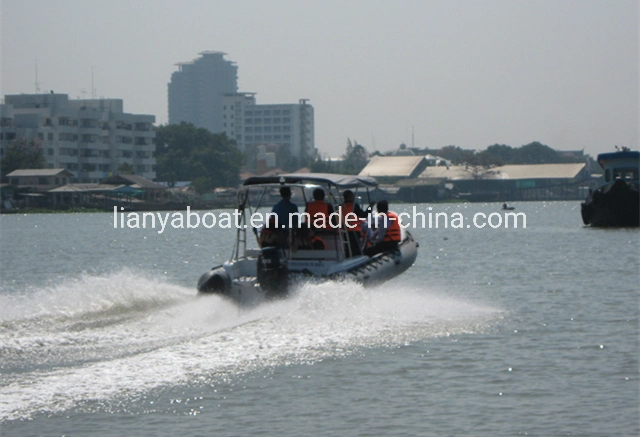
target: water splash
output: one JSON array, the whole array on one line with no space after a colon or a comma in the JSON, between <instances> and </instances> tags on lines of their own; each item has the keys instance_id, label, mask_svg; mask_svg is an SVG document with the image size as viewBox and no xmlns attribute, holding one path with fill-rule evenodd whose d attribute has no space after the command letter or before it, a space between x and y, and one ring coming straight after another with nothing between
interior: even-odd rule
<instances>
[{"instance_id":1,"label":"water splash","mask_svg":"<svg viewBox=\"0 0 640 437\"><path fill-rule=\"evenodd\" d=\"M252 309L243 309L218 296L197 297L194 290L152 279L128 270L104 276L86 276L34 293L2 297L0 318L0 419L28 418L39 412L58 412L88 401L103 401L140 394L158 387L182 384L214 384L221 375L242 373L293 362L313 362L328 356L347 354L365 347L394 346L453 333L476 332L494 321L500 312L494 308L481 306L410 288L368 289L350 283L329 283L301 286L289 299L268 303Z\"/></svg>"}]
</instances>

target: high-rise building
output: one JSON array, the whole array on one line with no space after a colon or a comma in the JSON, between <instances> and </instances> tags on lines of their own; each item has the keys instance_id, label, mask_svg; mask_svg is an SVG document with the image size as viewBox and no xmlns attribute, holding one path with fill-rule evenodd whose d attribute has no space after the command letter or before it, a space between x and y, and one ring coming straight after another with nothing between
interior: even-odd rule
<instances>
[{"instance_id":1,"label":"high-rise building","mask_svg":"<svg viewBox=\"0 0 640 437\"><path fill-rule=\"evenodd\" d=\"M40 140L48 168L64 168L73 174L72 182L87 183L96 183L116 173L123 164L130 166L136 174L149 179L155 179L156 163L153 124L156 120L154 115L131 114L123 112L123 99L89 99L69 100L67 94L21 94L5 96L5 103L1 109L3 132L0 138L0 158L4 155L7 146L12 140L22 138Z\"/></svg>"},{"instance_id":2,"label":"high-rise building","mask_svg":"<svg viewBox=\"0 0 640 437\"><path fill-rule=\"evenodd\" d=\"M302 99L296 104L256 104L254 93L237 93L235 94L225 95L223 109L223 127L228 137L235 139L241 151L254 154L258 145L276 145L287 150L292 157L299 158L313 158L317 155L314 143L314 113L313 108L306 99Z\"/></svg>"},{"instance_id":3,"label":"high-rise building","mask_svg":"<svg viewBox=\"0 0 640 437\"><path fill-rule=\"evenodd\" d=\"M237 73L238 67L231 61L224 59L225 53L217 51L206 51L199 53L200 57L190 62L184 62L176 64L180 69L172 74L171 81L168 85L168 118L169 124L178 124L182 122L187 122L215 133L223 132L223 94L237 93Z\"/></svg>"},{"instance_id":4,"label":"high-rise building","mask_svg":"<svg viewBox=\"0 0 640 437\"><path fill-rule=\"evenodd\" d=\"M240 150L253 156L256 152L259 145L275 145L280 149L288 151L289 155L302 161L307 158L314 158L317 153L314 143L314 109L305 98L294 104L256 104L255 93L237 92L237 66L232 62L224 59L225 53L213 51L201 52L201 57L191 62L177 64L180 70L173 73L169 85L169 124L176 124L185 121L215 133L225 132L228 137L236 141Z\"/></svg>"}]
</instances>

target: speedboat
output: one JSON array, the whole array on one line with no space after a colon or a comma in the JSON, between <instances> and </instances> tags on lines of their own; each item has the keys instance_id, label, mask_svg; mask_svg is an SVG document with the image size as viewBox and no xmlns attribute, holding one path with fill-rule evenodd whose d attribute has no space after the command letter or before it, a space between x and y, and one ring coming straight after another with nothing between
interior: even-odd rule
<instances>
[{"instance_id":1,"label":"speedboat","mask_svg":"<svg viewBox=\"0 0 640 437\"><path fill-rule=\"evenodd\" d=\"M640 195L639 186L640 152L623 147L620 151L608 153L599 154L597 158L598 162L604 170L604 178L605 184L595 190L590 192L585 201L581 205L581 213L584 224L594 227L640 227Z\"/></svg>"},{"instance_id":2,"label":"speedboat","mask_svg":"<svg viewBox=\"0 0 640 437\"><path fill-rule=\"evenodd\" d=\"M337 211L341 202L343 190L348 189L355 193L356 199L366 197L369 205L378 184L374 178L348 175L303 173L273 176L259 176L248 178L238 191L236 237L231 259L205 273L200 277L197 287L199 294L215 294L228 297L241 304L255 304L269 299L287 296L295 286L308 282L339 281L350 281L368 286L379 284L398 276L413 264L417 256L418 243L407 229L401 226L401 239L397 248L371 256L362 255L367 238L358 239L363 243L356 248L350 240L347 226L342 225L326 230L312 230L314 240L322 240L320 247L299 244L302 232L307 239L309 228L303 223L284 232L279 244L266 246L262 237L268 226L257 227L260 218L267 222L266 213L260 213L260 207L271 213L271 206L281 187L289 187L293 194L292 201L301 206L303 212L312 191L321 187L326 194L325 200Z\"/></svg>"}]
</instances>

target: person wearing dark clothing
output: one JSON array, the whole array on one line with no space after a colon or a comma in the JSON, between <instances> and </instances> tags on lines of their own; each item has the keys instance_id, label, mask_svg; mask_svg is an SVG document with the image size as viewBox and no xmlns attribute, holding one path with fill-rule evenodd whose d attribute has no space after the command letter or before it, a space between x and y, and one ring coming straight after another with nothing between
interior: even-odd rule
<instances>
[{"instance_id":1,"label":"person wearing dark clothing","mask_svg":"<svg viewBox=\"0 0 640 437\"><path fill-rule=\"evenodd\" d=\"M290 226L294 229L298 227L298 206L291 201L292 194L290 187L283 186L280 189L281 200L273 206L272 213L269 217L269 224L264 228L271 228L271 232L277 235L276 241L278 246L288 246Z\"/></svg>"},{"instance_id":2,"label":"person wearing dark clothing","mask_svg":"<svg viewBox=\"0 0 640 437\"><path fill-rule=\"evenodd\" d=\"M298 224L298 207L290 200L292 195L290 187L284 186L280 188L280 194L282 198L272 209L272 213L277 214L277 227L280 229L289 229L290 221L292 226L296 228Z\"/></svg>"},{"instance_id":3,"label":"person wearing dark clothing","mask_svg":"<svg viewBox=\"0 0 640 437\"><path fill-rule=\"evenodd\" d=\"M398 246L401 240L401 229L399 216L394 212L389 211L388 202L385 200L380 200L377 205L377 210L378 214L375 219L373 229L367 227L367 237L371 245L364 250L364 254L368 256L372 256L386 251L395 250Z\"/></svg>"}]
</instances>

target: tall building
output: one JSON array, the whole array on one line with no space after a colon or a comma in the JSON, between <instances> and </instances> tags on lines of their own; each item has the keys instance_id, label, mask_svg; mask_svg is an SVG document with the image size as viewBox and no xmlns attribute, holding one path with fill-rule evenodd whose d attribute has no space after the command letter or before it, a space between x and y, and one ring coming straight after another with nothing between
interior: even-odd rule
<instances>
[{"instance_id":1,"label":"tall building","mask_svg":"<svg viewBox=\"0 0 640 437\"><path fill-rule=\"evenodd\" d=\"M116 173L121 165L126 164L132 167L135 173L149 179L155 179L155 169L156 165L153 122L156 116L124 113L122 99L89 99L69 100L67 94L21 94L5 96L5 103L1 108L3 131L0 143L0 159L4 154L8 143L15 138L39 139L43 149L48 168L64 168L73 174L72 182L87 183L96 183Z\"/></svg>"},{"instance_id":2,"label":"tall building","mask_svg":"<svg viewBox=\"0 0 640 437\"><path fill-rule=\"evenodd\" d=\"M182 122L187 122L215 133L223 131L223 94L237 93L237 73L238 67L232 62L224 59L225 53L217 51L206 51L199 53L200 57L190 62L184 62L176 64L180 69L172 74L171 81L168 85L168 118L169 124L178 124Z\"/></svg>"},{"instance_id":3,"label":"tall building","mask_svg":"<svg viewBox=\"0 0 640 437\"><path fill-rule=\"evenodd\" d=\"M240 150L252 156L256 153L258 145L274 145L289 152L290 156L301 159L314 158L317 153L314 142L314 109L305 98L294 104L256 104L255 93L237 92L237 66L232 62L224 59L225 53L212 51L200 53L201 57L191 62L177 64L180 70L173 73L168 87L169 115L169 124L175 124L185 121L215 133L225 132L228 137L236 141Z\"/></svg>"},{"instance_id":4,"label":"tall building","mask_svg":"<svg viewBox=\"0 0 640 437\"><path fill-rule=\"evenodd\" d=\"M314 142L314 114L313 107L303 98L296 104L256 104L254 93L237 93L224 96L223 113L223 127L228 137L235 139L241 151L252 154L257 150L257 146L274 144L287 150L293 158L314 158L316 154Z\"/></svg>"}]
</instances>

